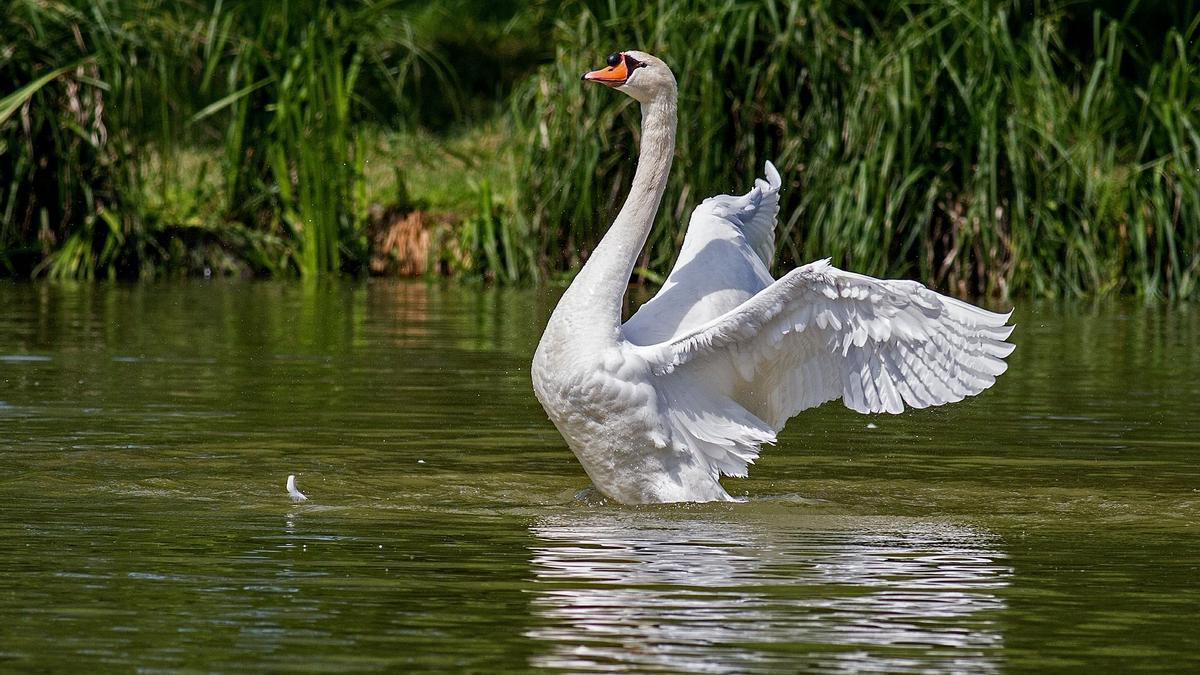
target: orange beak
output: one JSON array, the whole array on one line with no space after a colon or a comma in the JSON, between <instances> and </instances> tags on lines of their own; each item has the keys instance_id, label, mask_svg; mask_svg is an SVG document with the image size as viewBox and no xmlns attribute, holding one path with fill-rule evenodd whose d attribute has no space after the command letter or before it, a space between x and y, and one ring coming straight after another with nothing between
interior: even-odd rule
<instances>
[{"instance_id":1,"label":"orange beak","mask_svg":"<svg viewBox=\"0 0 1200 675\"><path fill-rule=\"evenodd\" d=\"M629 71L624 58L616 65L585 73L582 77L583 80L598 82L612 87L616 87L625 83L629 76Z\"/></svg>"}]
</instances>

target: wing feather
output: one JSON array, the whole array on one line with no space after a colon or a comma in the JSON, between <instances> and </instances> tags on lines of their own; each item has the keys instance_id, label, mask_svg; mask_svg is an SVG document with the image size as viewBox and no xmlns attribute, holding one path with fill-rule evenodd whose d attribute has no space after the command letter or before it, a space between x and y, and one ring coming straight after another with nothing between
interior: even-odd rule
<instances>
[{"instance_id":1,"label":"wing feather","mask_svg":"<svg viewBox=\"0 0 1200 675\"><path fill-rule=\"evenodd\" d=\"M659 377L728 361L731 382L709 382L710 387L724 392L776 431L788 418L802 410L840 397L848 408L861 412L901 413L905 407L923 408L957 401L987 389L1008 366L1004 360L1015 347L1006 341L1014 328L1006 323L1012 314L997 314L939 294L914 281L880 280L839 270L823 260L798 268L730 311L672 340L639 348Z\"/></svg>"},{"instance_id":2,"label":"wing feather","mask_svg":"<svg viewBox=\"0 0 1200 675\"><path fill-rule=\"evenodd\" d=\"M855 411L901 413L906 407L923 408L956 401L987 389L1006 368L1005 358L1011 353L1009 314L997 314L933 292L915 281L881 280L836 269L826 259L801 267L772 283L768 270L772 260L780 178L768 162L766 175L749 194L708 199L694 211L680 257L661 291L622 327L631 346L647 363L655 378L665 435L674 449L707 466L714 475L743 476L763 443L770 443L789 417L837 398Z\"/></svg>"},{"instance_id":3,"label":"wing feather","mask_svg":"<svg viewBox=\"0 0 1200 675\"><path fill-rule=\"evenodd\" d=\"M766 180L757 179L754 188L740 196L721 195L707 199L693 210L678 258L658 293L643 305L621 328L631 343L642 345L657 343L685 333L727 312L774 282L769 271L774 252L774 229L779 206L780 175L771 162L766 162Z\"/></svg>"}]
</instances>

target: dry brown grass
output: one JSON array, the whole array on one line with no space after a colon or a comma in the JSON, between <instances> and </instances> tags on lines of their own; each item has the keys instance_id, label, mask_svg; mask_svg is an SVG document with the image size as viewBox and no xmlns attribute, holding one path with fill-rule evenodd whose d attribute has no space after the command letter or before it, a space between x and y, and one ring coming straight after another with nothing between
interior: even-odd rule
<instances>
[{"instance_id":1,"label":"dry brown grass","mask_svg":"<svg viewBox=\"0 0 1200 675\"><path fill-rule=\"evenodd\" d=\"M452 229L462 218L454 214L417 210L408 211L397 208L385 209L376 204L372 209L370 224L370 271L372 275L406 277L421 276L427 274L448 274L453 263L462 261L462 249L452 235Z\"/></svg>"}]
</instances>

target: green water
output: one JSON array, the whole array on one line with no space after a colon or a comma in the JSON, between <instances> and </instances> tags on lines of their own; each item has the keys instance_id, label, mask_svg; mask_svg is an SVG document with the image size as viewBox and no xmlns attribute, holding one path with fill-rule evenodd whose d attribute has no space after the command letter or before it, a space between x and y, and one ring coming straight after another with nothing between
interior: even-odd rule
<instances>
[{"instance_id":1,"label":"green water","mask_svg":"<svg viewBox=\"0 0 1200 675\"><path fill-rule=\"evenodd\" d=\"M726 481L747 503L626 508L578 494L588 482L531 394L526 368L554 294L391 283L195 283L140 286L0 285L0 670L23 669L596 670L984 672L1059 668L1192 670L1200 667L1200 349L1200 312L1182 309L1023 303L1010 368L994 389L961 405L868 418L831 406L800 414L744 480ZM293 505L283 487L290 472L311 500Z\"/></svg>"}]
</instances>

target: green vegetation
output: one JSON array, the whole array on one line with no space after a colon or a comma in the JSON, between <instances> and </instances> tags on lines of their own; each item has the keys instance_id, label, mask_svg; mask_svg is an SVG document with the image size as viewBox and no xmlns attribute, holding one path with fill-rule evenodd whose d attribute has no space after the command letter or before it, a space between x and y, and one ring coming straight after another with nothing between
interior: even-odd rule
<instances>
[{"instance_id":1,"label":"green vegetation","mask_svg":"<svg viewBox=\"0 0 1200 675\"><path fill-rule=\"evenodd\" d=\"M577 81L612 49L640 47L666 58L678 75L682 97L678 162L639 274L653 283L670 268L692 206L709 194L743 190L771 158L786 178L779 240L781 267L829 255L840 265L876 275L916 277L957 294L1048 295L1126 292L1184 298L1196 296L1200 271L1200 4L987 0L903 1L702 0L515 3L291 0L262 10L256 4L168 0L14 1L0 20L0 247L0 272L16 276L147 276L166 273L314 274L364 271L372 255L372 229L388 228L391 216L416 209L432 212L426 270L518 283L569 275L604 232L631 179L638 118L632 100Z\"/></svg>"},{"instance_id":2,"label":"green vegetation","mask_svg":"<svg viewBox=\"0 0 1200 675\"><path fill-rule=\"evenodd\" d=\"M409 87L425 78L446 79L436 59L415 43L403 15L388 3L297 0L276 4L130 0L74 2L15 0L0 16L6 43L0 51L0 91L17 90L0 101L0 182L6 187L0 206L0 268L13 275L44 274L52 277L151 276L172 270L310 274L363 268L366 258L365 142L371 119L400 120ZM377 94L371 98L355 94L366 81Z\"/></svg>"},{"instance_id":3,"label":"green vegetation","mask_svg":"<svg viewBox=\"0 0 1200 675\"><path fill-rule=\"evenodd\" d=\"M783 258L801 262L830 254L836 262L870 274L916 276L958 293L1076 293L1118 290L1184 296L1194 293L1200 268L1200 50L1198 18L1167 30L1150 53L1130 53L1131 44L1149 44L1130 22L1076 5L1045 3L1032 18L1022 2L907 2L866 14L862 4L832 1L690 2L651 4L635 14L609 10L602 18L585 12L558 25L558 57L517 93L521 171L516 181L543 268L567 269L577 242L583 250L602 230L633 169L630 163L637 118L630 102L570 86L590 55L574 47L604 42L648 45L675 67L681 88L680 155L643 267L656 273L669 267L691 206L704 195L745 188L767 158L775 159L788 182L779 237Z\"/></svg>"}]
</instances>

